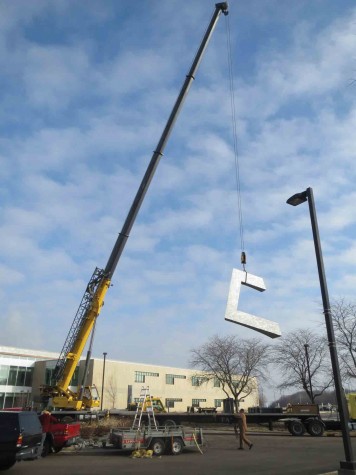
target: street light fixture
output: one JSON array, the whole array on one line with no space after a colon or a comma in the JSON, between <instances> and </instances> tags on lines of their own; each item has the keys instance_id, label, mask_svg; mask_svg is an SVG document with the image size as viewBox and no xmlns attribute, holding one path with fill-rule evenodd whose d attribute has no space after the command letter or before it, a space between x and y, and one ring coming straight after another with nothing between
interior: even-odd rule
<instances>
[{"instance_id":1,"label":"street light fixture","mask_svg":"<svg viewBox=\"0 0 356 475\"><path fill-rule=\"evenodd\" d=\"M310 367L309 357L309 353L308 348L309 350L309 346L308 344L304 344L305 351L308 375L310 390L310 392L312 403L314 403L314 396L312 386L311 376Z\"/></svg>"},{"instance_id":2,"label":"street light fixture","mask_svg":"<svg viewBox=\"0 0 356 475\"><path fill-rule=\"evenodd\" d=\"M103 401L104 389L105 371L105 367L107 352L103 352L103 358L104 356L103 363L103 368L102 381L102 385L101 402L101 410L103 410Z\"/></svg>"},{"instance_id":3,"label":"street light fixture","mask_svg":"<svg viewBox=\"0 0 356 475\"><path fill-rule=\"evenodd\" d=\"M303 203L307 201L307 193L305 190L304 192L298 193L294 195L287 200L287 204L289 204L293 206L296 206Z\"/></svg>"},{"instance_id":4,"label":"street light fixture","mask_svg":"<svg viewBox=\"0 0 356 475\"><path fill-rule=\"evenodd\" d=\"M330 305L324 267L318 226L314 198L312 188L309 187L304 191L291 196L287 201L289 205L296 206L308 200L312 231L316 257L323 305L323 310L325 318L331 360L337 401L339 410L345 456L346 461L340 461L340 469L339 473L344 475L349 474L356 474L356 463L354 460L350 436L348 428L348 414L345 397L344 398L339 366Z\"/></svg>"}]
</instances>

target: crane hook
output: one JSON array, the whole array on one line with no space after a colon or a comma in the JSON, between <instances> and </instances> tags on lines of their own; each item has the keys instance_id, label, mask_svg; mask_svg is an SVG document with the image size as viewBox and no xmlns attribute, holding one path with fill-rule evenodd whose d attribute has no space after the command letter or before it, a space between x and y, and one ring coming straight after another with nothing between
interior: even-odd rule
<instances>
[{"instance_id":1,"label":"crane hook","mask_svg":"<svg viewBox=\"0 0 356 475\"><path fill-rule=\"evenodd\" d=\"M245 270L245 266L247 262L246 254L243 250L241 253L241 264L243 265L243 269Z\"/></svg>"}]
</instances>

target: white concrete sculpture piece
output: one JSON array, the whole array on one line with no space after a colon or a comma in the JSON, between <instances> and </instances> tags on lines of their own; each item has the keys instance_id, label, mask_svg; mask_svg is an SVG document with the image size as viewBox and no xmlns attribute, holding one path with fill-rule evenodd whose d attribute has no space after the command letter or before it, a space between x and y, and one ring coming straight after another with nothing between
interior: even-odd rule
<instances>
[{"instance_id":1,"label":"white concrete sculpture piece","mask_svg":"<svg viewBox=\"0 0 356 475\"><path fill-rule=\"evenodd\" d=\"M280 328L278 323L237 310L241 286L241 284L252 288L259 291L263 291L267 289L262 278L237 269L233 269L228 298L225 315L225 320L244 326L264 334L272 338L276 338L281 336Z\"/></svg>"}]
</instances>

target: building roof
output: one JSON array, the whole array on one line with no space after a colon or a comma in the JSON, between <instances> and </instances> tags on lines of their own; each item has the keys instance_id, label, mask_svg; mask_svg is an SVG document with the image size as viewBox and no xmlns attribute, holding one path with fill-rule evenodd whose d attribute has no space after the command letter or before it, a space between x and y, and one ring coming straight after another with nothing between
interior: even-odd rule
<instances>
[{"instance_id":1,"label":"building roof","mask_svg":"<svg viewBox=\"0 0 356 475\"><path fill-rule=\"evenodd\" d=\"M59 354L55 352L51 352L40 350L33 350L13 347L5 346L0 346L0 356L24 357L32 358L37 359L58 359Z\"/></svg>"},{"instance_id":2,"label":"building roof","mask_svg":"<svg viewBox=\"0 0 356 475\"><path fill-rule=\"evenodd\" d=\"M39 359L48 360L59 359L59 353L40 350L34 350L14 347L4 346L0 346L0 356L6 356ZM125 361L113 359L106 359L107 362L111 361L119 363L128 364L139 364L143 366L151 366L164 368L168 368L180 370L189 370L186 368L182 368L174 367L166 365L159 365L152 363L146 362L144 363L139 361L135 362L129 361ZM94 357L91 359L98 360L102 360L103 358ZM80 358L83 359L84 357Z\"/></svg>"}]
</instances>

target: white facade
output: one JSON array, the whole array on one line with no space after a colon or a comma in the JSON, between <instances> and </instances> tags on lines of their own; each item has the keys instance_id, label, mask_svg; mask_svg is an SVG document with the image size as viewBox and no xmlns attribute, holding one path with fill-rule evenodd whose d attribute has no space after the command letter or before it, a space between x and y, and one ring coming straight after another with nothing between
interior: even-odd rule
<instances>
[{"instance_id":1,"label":"white facade","mask_svg":"<svg viewBox=\"0 0 356 475\"><path fill-rule=\"evenodd\" d=\"M110 360L106 359L104 372L104 360L95 358L90 361L88 378L86 384L96 386L102 399L102 409L123 409L127 407L128 402L135 402L139 398L142 387L149 387L151 396L159 397L165 406L171 411L186 411L188 407L216 407L218 411L223 411L223 400L227 397L217 381L205 381L203 373L194 370L149 364ZM39 386L46 383L46 375L55 364L58 358L58 353L30 350L0 346L0 410L5 407L30 406L35 399L37 408L39 392ZM258 405L258 390L256 382L254 391L241 402L241 407L246 408ZM79 364L79 371L76 380L80 381L84 370L84 359Z\"/></svg>"},{"instance_id":2,"label":"white facade","mask_svg":"<svg viewBox=\"0 0 356 475\"><path fill-rule=\"evenodd\" d=\"M149 387L150 395L161 399L164 405L172 411L186 411L188 407L215 407L219 411L223 411L223 401L227 397L217 380L204 381L204 374L195 370L147 364L109 360L106 361L104 374L103 360L93 359L92 383L96 385L99 391L99 395L103 394L103 409L109 409L113 408L120 409L126 408L128 402L134 402L138 400L142 387ZM240 407L245 408L257 406L259 402L257 382L254 391L242 401ZM102 383L103 376L104 375L104 391Z\"/></svg>"},{"instance_id":3,"label":"white facade","mask_svg":"<svg viewBox=\"0 0 356 475\"><path fill-rule=\"evenodd\" d=\"M0 410L9 407L17 407L30 406L32 401L32 384L35 361L45 360L52 358L58 358L58 354L50 352L30 350L4 346L0 346Z\"/></svg>"}]
</instances>

